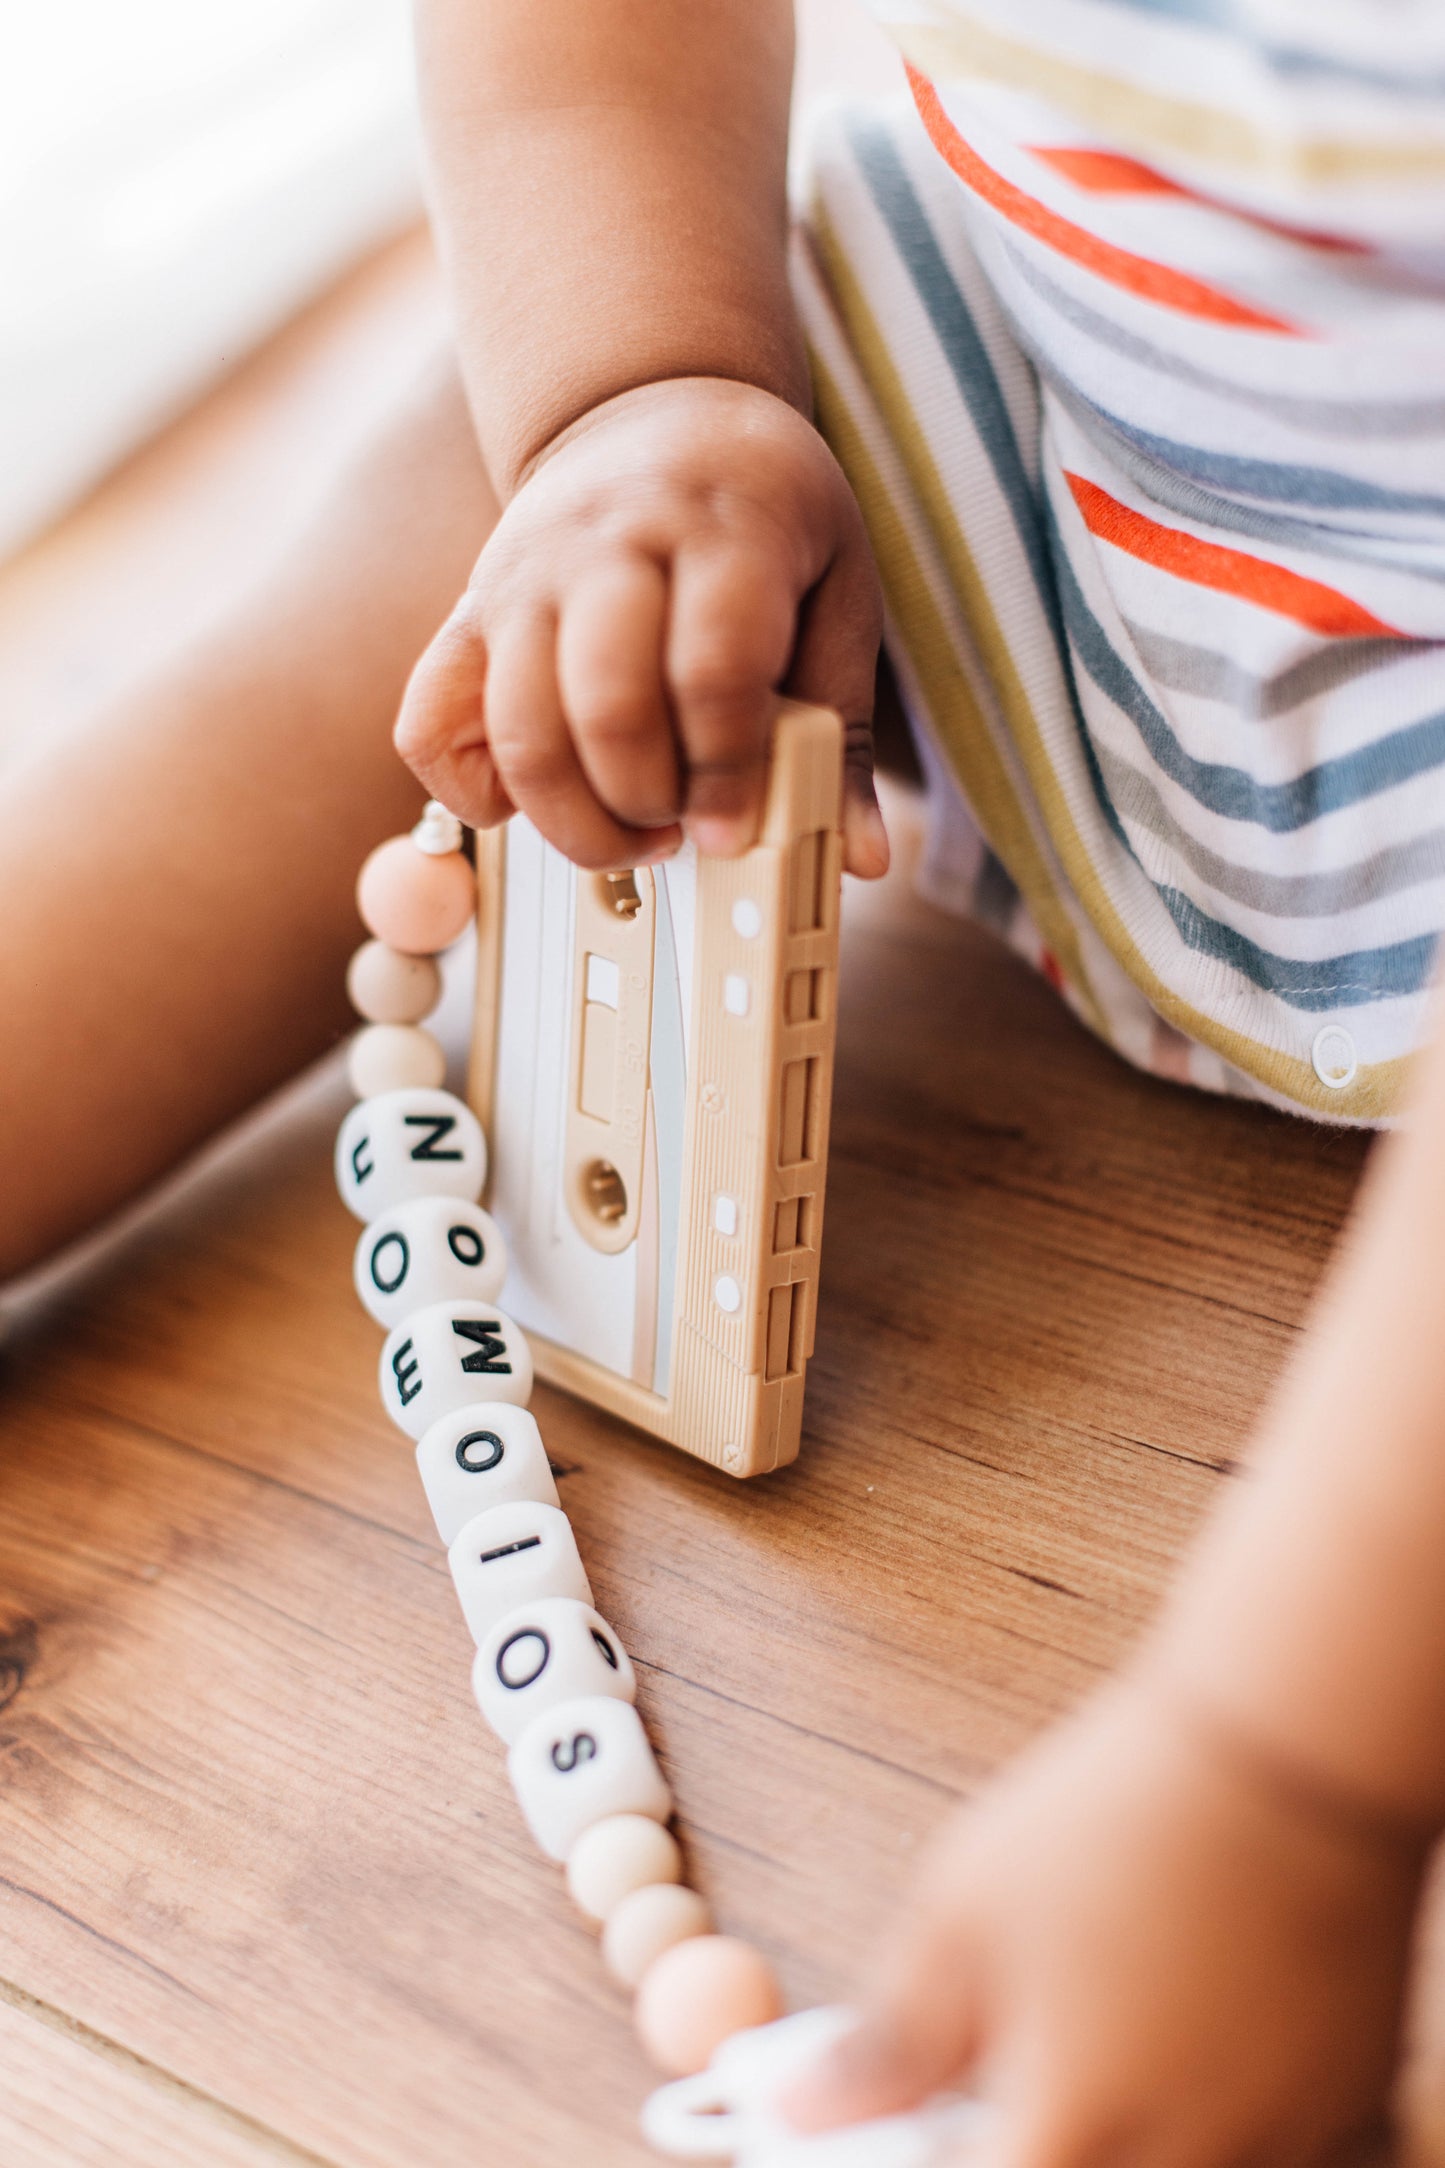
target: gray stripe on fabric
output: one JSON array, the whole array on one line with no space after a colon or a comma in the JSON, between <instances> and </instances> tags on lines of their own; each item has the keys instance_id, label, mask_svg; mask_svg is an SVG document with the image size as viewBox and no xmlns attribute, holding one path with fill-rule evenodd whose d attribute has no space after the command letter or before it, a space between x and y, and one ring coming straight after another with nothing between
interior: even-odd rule
<instances>
[{"instance_id":1,"label":"gray stripe on fabric","mask_svg":"<svg viewBox=\"0 0 1445 2168\"><path fill-rule=\"evenodd\" d=\"M1022 280L1072 327L1165 380L1188 385L1301 430L1373 440L1445 436L1445 399L1390 402L1324 399L1264 391L1223 378L1163 349L1111 320L1059 285L1044 268L1001 231L997 239ZM1021 339L1033 358L1034 341Z\"/></svg>"},{"instance_id":2,"label":"gray stripe on fabric","mask_svg":"<svg viewBox=\"0 0 1445 2168\"><path fill-rule=\"evenodd\" d=\"M974 915L985 925L1002 934L1009 928L1020 899L1020 892L1004 864L991 849L986 848L975 886L972 907Z\"/></svg>"},{"instance_id":3,"label":"gray stripe on fabric","mask_svg":"<svg viewBox=\"0 0 1445 2168\"><path fill-rule=\"evenodd\" d=\"M1430 979L1438 936L1423 935L1383 947L1346 953L1329 959L1303 960L1279 956L1209 915L1179 891L1163 885L1158 891L1184 942L1197 952L1231 966L1258 986L1296 1009L1312 1012L1362 1006L1375 1001L1421 993Z\"/></svg>"},{"instance_id":4,"label":"gray stripe on fabric","mask_svg":"<svg viewBox=\"0 0 1445 2168\"><path fill-rule=\"evenodd\" d=\"M1085 600L1055 524L1051 521L1056 579L1068 635L1078 662L1104 694L1133 722L1149 754L1160 770L1209 810L1222 817L1252 823L1274 833L1291 833L1326 815L1362 801L1445 764L1445 711L1389 732L1351 753L1317 764L1284 783L1262 784L1237 765L1200 761L1186 751L1161 712L1118 654Z\"/></svg>"},{"instance_id":5,"label":"gray stripe on fabric","mask_svg":"<svg viewBox=\"0 0 1445 2168\"><path fill-rule=\"evenodd\" d=\"M1098 771L1093 744L1080 708L1072 671L1067 665L1067 643L1053 569L1058 536L1045 528L1046 501L1039 482L1024 466L1009 410L968 304L943 255L929 219L914 190L887 126L875 118L853 117L846 128L850 147L933 329L961 399L986 454L1028 566L1037 600L1064 666L1061 673L1078 739L1100 813L1120 846L1133 855Z\"/></svg>"},{"instance_id":6,"label":"gray stripe on fabric","mask_svg":"<svg viewBox=\"0 0 1445 2168\"><path fill-rule=\"evenodd\" d=\"M950 270L886 125L873 118L849 117L848 141L910 278L937 335L946 362L973 421L1052 622L1057 626L1057 612L1040 523L1038 482L1024 467L1009 411L986 348L964 296Z\"/></svg>"},{"instance_id":7,"label":"gray stripe on fabric","mask_svg":"<svg viewBox=\"0 0 1445 2168\"><path fill-rule=\"evenodd\" d=\"M1171 689L1221 703L1244 720L1259 721L1286 715L1307 701L1335 691L1363 676L1375 674L1403 661L1417 659L1427 644L1388 638L1339 639L1265 678L1216 650L1173 638L1126 618L1122 620L1150 677ZM1445 649L1432 648L1441 658L1445 669Z\"/></svg>"},{"instance_id":8,"label":"gray stripe on fabric","mask_svg":"<svg viewBox=\"0 0 1445 2168\"><path fill-rule=\"evenodd\" d=\"M1438 521L1445 512L1445 496L1387 488L1328 469L1291 462L1277 462L1209 450L1139 427L1089 400L1066 381L1054 387L1074 403L1082 403L1110 435L1129 444L1166 471L1205 488L1302 510L1391 512Z\"/></svg>"},{"instance_id":9,"label":"gray stripe on fabric","mask_svg":"<svg viewBox=\"0 0 1445 2168\"><path fill-rule=\"evenodd\" d=\"M1354 565L1380 565L1435 584L1445 583L1445 560L1435 544L1435 562L1431 563L1417 540L1400 539L1273 512L1216 495L1141 451L1133 438L1059 376L1042 356L1035 362L1051 393L1085 433L1154 504L1219 532L1240 535L1265 544L1294 548Z\"/></svg>"},{"instance_id":10,"label":"gray stripe on fabric","mask_svg":"<svg viewBox=\"0 0 1445 2168\"><path fill-rule=\"evenodd\" d=\"M1179 825L1150 777L1108 749L1098 748L1099 767L1120 815L1176 853L1195 875L1220 894L1262 914L1289 920L1335 917L1445 876L1445 828L1437 828L1330 872L1296 875L1273 875L1220 856Z\"/></svg>"},{"instance_id":11,"label":"gray stripe on fabric","mask_svg":"<svg viewBox=\"0 0 1445 2168\"><path fill-rule=\"evenodd\" d=\"M1228 0L1114 0L1114 4L1135 12L1160 15L1218 32L1222 40L1239 46L1280 77L1336 81L1397 96L1427 99L1445 94L1445 75L1427 70L1404 72L1361 63L1316 48L1275 42L1262 37Z\"/></svg>"}]
</instances>

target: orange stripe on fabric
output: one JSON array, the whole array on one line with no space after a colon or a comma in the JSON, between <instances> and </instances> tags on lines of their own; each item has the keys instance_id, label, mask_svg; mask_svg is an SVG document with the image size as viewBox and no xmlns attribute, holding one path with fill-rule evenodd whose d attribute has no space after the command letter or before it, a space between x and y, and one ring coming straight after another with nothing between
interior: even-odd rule
<instances>
[{"instance_id":1,"label":"orange stripe on fabric","mask_svg":"<svg viewBox=\"0 0 1445 2168\"><path fill-rule=\"evenodd\" d=\"M1287 618L1323 635L1341 637L1407 637L1334 589L1280 566L1163 526L1123 503L1092 482L1065 469L1065 478L1090 532L1128 554L1194 584L1232 595Z\"/></svg>"},{"instance_id":2,"label":"orange stripe on fabric","mask_svg":"<svg viewBox=\"0 0 1445 2168\"><path fill-rule=\"evenodd\" d=\"M1365 243L1321 231L1297 226L1248 211L1221 198L1181 185L1138 159L1121 154L1081 147L1032 145L1029 153L1083 191L1098 194L1158 195L1193 202L1290 240L1325 251L1361 256L1372 253Z\"/></svg>"},{"instance_id":3,"label":"orange stripe on fabric","mask_svg":"<svg viewBox=\"0 0 1445 2168\"><path fill-rule=\"evenodd\" d=\"M1009 222L1093 273L1141 298L1189 315L1237 327L1303 337L1300 327L1238 301L1192 277L1113 246L1059 216L989 167L969 146L944 111L933 85L909 64L907 72L915 103L932 142L958 177Z\"/></svg>"}]
</instances>

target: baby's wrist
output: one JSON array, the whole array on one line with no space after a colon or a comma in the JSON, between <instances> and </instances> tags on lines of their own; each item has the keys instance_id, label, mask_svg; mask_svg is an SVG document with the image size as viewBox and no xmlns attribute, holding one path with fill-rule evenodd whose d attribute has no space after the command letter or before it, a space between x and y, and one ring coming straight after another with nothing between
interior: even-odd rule
<instances>
[{"instance_id":1,"label":"baby's wrist","mask_svg":"<svg viewBox=\"0 0 1445 2168\"><path fill-rule=\"evenodd\" d=\"M699 420L711 410L735 425L752 399L800 411L796 402L772 387L746 379L718 374L659 375L612 391L563 421L552 434L530 448L513 474L506 495L513 496L562 451L610 425L631 419L641 407L696 400Z\"/></svg>"},{"instance_id":2,"label":"baby's wrist","mask_svg":"<svg viewBox=\"0 0 1445 2168\"><path fill-rule=\"evenodd\" d=\"M1431 1804L1393 1797L1332 1757L1325 1737L1312 1750L1306 1726L1275 1724L1231 1679L1221 1680L1186 1647L1172 1646L1166 1632L1131 1667L1132 1678L1164 1720L1190 1739L1215 1767L1268 1803L1275 1813L1343 1845L1423 1859L1438 1838L1444 1817Z\"/></svg>"}]
</instances>

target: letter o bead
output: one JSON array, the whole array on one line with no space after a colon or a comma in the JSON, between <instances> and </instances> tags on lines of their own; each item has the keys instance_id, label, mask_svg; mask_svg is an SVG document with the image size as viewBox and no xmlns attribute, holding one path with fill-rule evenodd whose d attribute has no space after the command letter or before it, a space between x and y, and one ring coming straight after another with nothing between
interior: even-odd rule
<instances>
[{"instance_id":1,"label":"letter o bead","mask_svg":"<svg viewBox=\"0 0 1445 2168\"><path fill-rule=\"evenodd\" d=\"M636 1699L636 1679L632 1664L612 1629L591 1606L569 1598L549 1598L508 1611L480 1644L473 1666L473 1689L481 1713L498 1737L511 1745L535 1716L560 1701L598 1695L630 1702Z\"/></svg>"},{"instance_id":2,"label":"letter o bead","mask_svg":"<svg viewBox=\"0 0 1445 2168\"><path fill-rule=\"evenodd\" d=\"M448 1563L467 1625L479 1646L487 1641L494 1627L508 1614L549 1598L568 1598L587 1608L591 1606L591 1589L569 1521L558 1508L527 1501L493 1508L469 1521L448 1549ZM520 1678L529 1666L520 1653L513 1671Z\"/></svg>"},{"instance_id":3,"label":"letter o bead","mask_svg":"<svg viewBox=\"0 0 1445 2168\"><path fill-rule=\"evenodd\" d=\"M463 1198L415 1197L372 1220L362 1233L354 1255L353 1280L362 1304L379 1324L389 1328L417 1310L449 1299L492 1302L500 1292L509 1265L503 1234L485 1210Z\"/></svg>"},{"instance_id":4,"label":"letter o bead","mask_svg":"<svg viewBox=\"0 0 1445 2168\"><path fill-rule=\"evenodd\" d=\"M533 1387L533 1365L524 1334L494 1304L452 1300L415 1311L394 1328L383 1346L379 1373L381 1397L391 1419L415 1441L440 1417L469 1403L494 1400L524 1407Z\"/></svg>"},{"instance_id":5,"label":"letter o bead","mask_svg":"<svg viewBox=\"0 0 1445 2168\"><path fill-rule=\"evenodd\" d=\"M597 1820L621 1813L638 1813L663 1823L671 1812L671 1797L636 1711L628 1702L596 1696L560 1703L534 1719L509 1752L508 1767L513 1787L533 1838L548 1857L563 1862L581 1833Z\"/></svg>"},{"instance_id":6,"label":"letter o bead","mask_svg":"<svg viewBox=\"0 0 1445 2168\"><path fill-rule=\"evenodd\" d=\"M560 1508L560 1498L535 1418L526 1409L509 1403L475 1402L447 1413L425 1431L416 1448L418 1468L441 1542L449 1546L471 1519L497 1506L529 1501Z\"/></svg>"},{"instance_id":7,"label":"letter o bead","mask_svg":"<svg viewBox=\"0 0 1445 2168\"><path fill-rule=\"evenodd\" d=\"M487 1147L480 1125L469 1107L446 1090L415 1087L381 1093L354 1107L340 1128L335 1153L335 1176L342 1200L356 1217L368 1223L408 1199L428 1195L456 1196L473 1202L480 1196L487 1172Z\"/></svg>"}]
</instances>

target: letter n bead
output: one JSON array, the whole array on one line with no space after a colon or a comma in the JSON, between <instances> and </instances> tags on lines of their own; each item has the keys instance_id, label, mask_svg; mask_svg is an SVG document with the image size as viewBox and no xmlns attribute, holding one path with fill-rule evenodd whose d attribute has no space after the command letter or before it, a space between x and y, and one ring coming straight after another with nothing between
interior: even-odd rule
<instances>
[{"instance_id":1,"label":"letter n bead","mask_svg":"<svg viewBox=\"0 0 1445 2168\"><path fill-rule=\"evenodd\" d=\"M558 1702L599 1695L630 1702L636 1698L636 1679L632 1664L615 1633L592 1607L569 1598L548 1598L506 1612L479 1647L473 1669L473 1687L482 1715L502 1740L513 1743L534 1717Z\"/></svg>"},{"instance_id":2,"label":"letter n bead","mask_svg":"<svg viewBox=\"0 0 1445 2168\"><path fill-rule=\"evenodd\" d=\"M442 1089L412 1087L378 1094L354 1107L339 1131L335 1154L335 1175L342 1200L358 1218L368 1223L409 1198L430 1195L455 1196L475 1203L481 1193L487 1173L487 1144L475 1115L460 1099Z\"/></svg>"},{"instance_id":3,"label":"letter n bead","mask_svg":"<svg viewBox=\"0 0 1445 2168\"><path fill-rule=\"evenodd\" d=\"M533 1838L548 1857L562 1862L581 1833L594 1822L620 1813L636 1813L664 1823L671 1812L671 1797L636 1711L627 1701L593 1696L560 1703L533 1720L510 1750L508 1766L513 1787Z\"/></svg>"},{"instance_id":4,"label":"letter n bead","mask_svg":"<svg viewBox=\"0 0 1445 2168\"><path fill-rule=\"evenodd\" d=\"M396 1425L414 1440L442 1416L469 1403L492 1400L522 1406L529 1400L533 1382L532 1359L523 1333L493 1304L462 1301L433 1304L410 1315L393 1329L382 1349L379 1374L382 1402Z\"/></svg>"}]
</instances>

